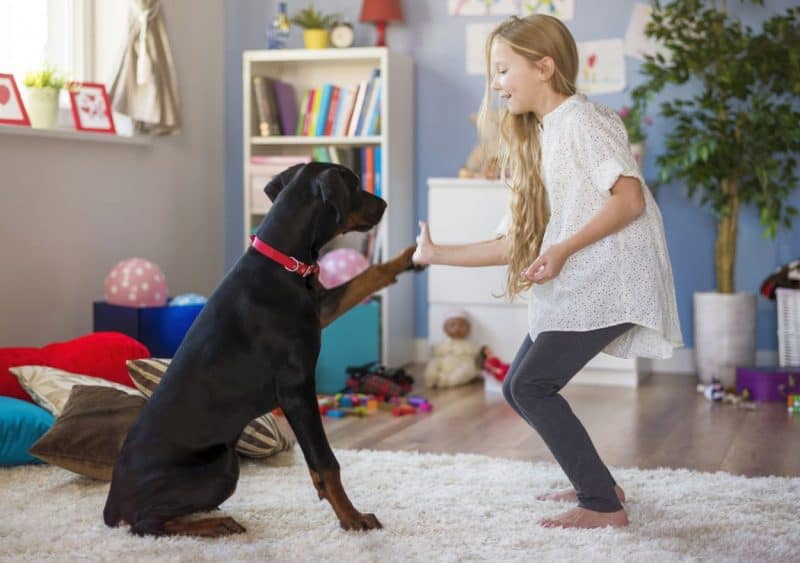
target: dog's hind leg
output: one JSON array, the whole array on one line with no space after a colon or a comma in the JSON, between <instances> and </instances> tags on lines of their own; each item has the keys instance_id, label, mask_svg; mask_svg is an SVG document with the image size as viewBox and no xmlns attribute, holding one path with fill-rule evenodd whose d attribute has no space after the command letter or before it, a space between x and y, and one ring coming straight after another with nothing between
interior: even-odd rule
<instances>
[{"instance_id":1,"label":"dog's hind leg","mask_svg":"<svg viewBox=\"0 0 800 563\"><path fill-rule=\"evenodd\" d=\"M353 507L341 483L339 465L329 445L318 409L316 396L313 388L307 393L293 395L293 399L282 404L281 407L294 432L306 460L312 480L320 499L325 499L330 503L340 522L341 527L346 530L363 530L381 528L382 526L374 514L361 513Z\"/></svg>"},{"instance_id":2,"label":"dog's hind leg","mask_svg":"<svg viewBox=\"0 0 800 563\"><path fill-rule=\"evenodd\" d=\"M208 537L210 538L243 533L247 530L231 517L218 517L195 520L179 519L169 521L163 524L164 533L168 535L182 535L200 537Z\"/></svg>"},{"instance_id":3,"label":"dog's hind leg","mask_svg":"<svg viewBox=\"0 0 800 563\"><path fill-rule=\"evenodd\" d=\"M371 295L395 282L398 275L406 270L415 269L411 259L416 247L412 246L407 248L390 261L372 266L348 282L335 288L320 291L320 321L323 329L337 318Z\"/></svg>"}]
</instances>

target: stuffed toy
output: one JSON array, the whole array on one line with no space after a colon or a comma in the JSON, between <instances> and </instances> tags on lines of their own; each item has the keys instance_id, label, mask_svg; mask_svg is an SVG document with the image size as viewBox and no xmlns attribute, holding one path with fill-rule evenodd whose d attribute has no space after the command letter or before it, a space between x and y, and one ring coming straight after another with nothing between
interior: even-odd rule
<instances>
[{"instance_id":1,"label":"stuffed toy","mask_svg":"<svg viewBox=\"0 0 800 563\"><path fill-rule=\"evenodd\" d=\"M468 338L471 329L471 325L466 311L460 310L452 310L446 315L443 327L446 336L445 340L435 346L433 356L426 366L424 375L426 386L443 388L461 385L471 381L480 376L480 367L478 361L480 347L471 342Z\"/></svg>"}]
</instances>

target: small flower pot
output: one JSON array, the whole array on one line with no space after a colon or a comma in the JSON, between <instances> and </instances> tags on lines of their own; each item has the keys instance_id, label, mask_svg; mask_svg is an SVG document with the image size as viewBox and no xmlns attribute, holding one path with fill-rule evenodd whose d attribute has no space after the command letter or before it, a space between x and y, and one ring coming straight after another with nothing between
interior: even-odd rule
<instances>
[{"instance_id":1,"label":"small flower pot","mask_svg":"<svg viewBox=\"0 0 800 563\"><path fill-rule=\"evenodd\" d=\"M26 93L27 102L26 107L32 127L37 128L53 128L56 122L58 114L59 89L53 88L32 88L28 87Z\"/></svg>"},{"instance_id":2,"label":"small flower pot","mask_svg":"<svg viewBox=\"0 0 800 563\"><path fill-rule=\"evenodd\" d=\"M308 49L323 49L329 47L329 34L328 30L322 29L306 29L303 33L305 47Z\"/></svg>"}]
</instances>

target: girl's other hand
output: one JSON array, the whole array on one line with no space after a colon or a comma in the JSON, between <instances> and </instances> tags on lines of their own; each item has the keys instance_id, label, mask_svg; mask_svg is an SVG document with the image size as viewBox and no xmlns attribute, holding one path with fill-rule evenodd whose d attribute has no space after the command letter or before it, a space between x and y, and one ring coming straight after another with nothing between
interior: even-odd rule
<instances>
[{"instance_id":1,"label":"girl's other hand","mask_svg":"<svg viewBox=\"0 0 800 563\"><path fill-rule=\"evenodd\" d=\"M431 239L427 222L419 221L420 232L416 239L417 247L412 257L412 262L416 265L429 265L433 259L434 247L435 246Z\"/></svg>"},{"instance_id":2,"label":"girl's other hand","mask_svg":"<svg viewBox=\"0 0 800 563\"><path fill-rule=\"evenodd\" d=\"M525 271L523 275L534 283L541 284L551 280L558 276L564 264L569 256L569 254L560 244L555 244L540 254L537 258Z\"/></svg>"}]
</instances>

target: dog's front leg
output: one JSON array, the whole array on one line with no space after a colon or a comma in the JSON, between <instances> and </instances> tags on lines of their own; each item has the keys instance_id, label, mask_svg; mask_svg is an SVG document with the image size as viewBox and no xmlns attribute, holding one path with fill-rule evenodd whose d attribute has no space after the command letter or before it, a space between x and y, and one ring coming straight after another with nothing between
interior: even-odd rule
<instances>
[{"instance_id":1,"label":"dog's front leg","mask_svg":"<svg viewBox=\"0 0 800 563\"><path fill-rule=\"evenodd\" d=\"M414 268L411 258L416 247L411 245L390 261L372 266L345 284L329 290L321 289L320 294L320 321L323 329L337 318L371 295L395 282L398 275L404 271Z\"/></svg>"},{"instance_id":2,"label":"dog's front leg","mask_svg":"<svg viewBox=\"0 0 800 563\"><path fill-rule=\"evenodd\" d=\"M363 530L381 528L383 527L374 514L361 513L354 508L343 488L340 478L340 468L327 440L319 411L316 395L311 391L281 403L281 407L293 431L302 450L310 472L312 481L320 499L325 499L330 503L340 522L341 527L346 530Z\"/></svg>"}]
</instances>

